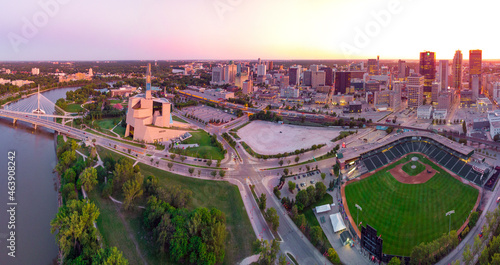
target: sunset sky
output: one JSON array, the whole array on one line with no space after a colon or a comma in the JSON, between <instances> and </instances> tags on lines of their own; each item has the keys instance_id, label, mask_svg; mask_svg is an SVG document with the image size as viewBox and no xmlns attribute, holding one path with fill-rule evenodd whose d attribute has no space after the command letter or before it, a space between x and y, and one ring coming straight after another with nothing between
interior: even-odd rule
<instances>
[{"instance_id":1,"label":"sunset sky","mask_svg":"<svg viewBox=\"0 0 500 265\"><path fill-rule=\"evenodd\" d=\"M437 59L451 59L457 49L461 49L466 60L470 49L483 49L483 59L500 59L499 36L496 30L499 3L490 1L382 0L245 0L107 0L18 0L14 1L3 1L0 13L0 60L107 60L224 59L360 59L373 58L380 54L381 59L418 59L419 52L426 50L435 51ZM39 3L52 3L48 12Z\"/></svg>"}]
</instances>

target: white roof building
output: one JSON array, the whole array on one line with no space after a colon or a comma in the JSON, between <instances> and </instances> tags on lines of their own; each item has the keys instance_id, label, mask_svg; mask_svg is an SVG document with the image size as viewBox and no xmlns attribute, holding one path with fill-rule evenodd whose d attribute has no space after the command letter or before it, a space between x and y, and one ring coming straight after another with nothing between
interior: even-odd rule
<instances>
[{"instance_id":1,"label":"white roof building","mask_svg":"<svg viewBox=\"0 0 500 265\"><path fill-rule=\"evenodd\" d=\"M334 232L338 232L343 230L347 228L346 227L343 221L342 217L340 213L338 213L330 215L330 217Z\"/></svg>"}]
</instances>

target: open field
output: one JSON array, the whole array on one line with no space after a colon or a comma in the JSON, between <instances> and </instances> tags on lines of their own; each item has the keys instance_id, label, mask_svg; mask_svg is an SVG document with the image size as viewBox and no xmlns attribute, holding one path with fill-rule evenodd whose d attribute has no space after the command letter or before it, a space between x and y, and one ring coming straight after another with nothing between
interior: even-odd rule
<instances>
[{"instance_id":1,"label":"open field","mask_svg":"<svg viewBox=\"0 0 500 265\"><path fill-rule=\"evenodd\" d=\"M175 121L183 123L189 123L184 120L174 115L172 115L173 122L174 121Z\"/></svg>"},{"instance_id":2,"label":"open field","mask_svg":"<svg viewBox=\"0 0 500 265\"><path fill-rule=\"evenodd\" d=\"M339 135L340 129L312 127L307 127L291 125L282 125L275 123L263 121L254 121L237 131L239 136L244 141L257 153L265 155L269 155L288 152L292 152L298 149L308 148L316 144L326 144Z\"/></svg>"},{"instance_id":3,"label":"open field","mask_svg":"<svg viewBox=\"0 0 500 265\"><path fill-rule=\"evenodd\" d=\"M119 117L115 118L109 118L105 119L97 120L94 121L94 124L99 126L100 128L108 130L112 129L115 125L119 123L123 118Z\"/></svg>"},{"instance_id":4,"label":"open field","mask_svg":"<svg viewBox=\"0 0 500 265\"><path fill-rule=\"evenodd\" d=\"M210 135L206 132L202 130L197 130L199 131L189 132L193 136L189 138L182 142L182 144L197 144L200 146L198 147L189 148L184 150L183 149L181 154L186 155L192 157L198 157L207 159L220 160L224 159L224 155L220 149L211 143Z\"/></svg>"},{"instance_id":5,"label":"open field","mask_svg":"<svg viewBox=\"0 0 500 265\"><path fill-rule=\"evenodd\" d=\"M443 169L420 155L411 154L399 160L366 178L348 184L345 188L345 196L348 208L354 220L356 220L356 211L355 204L361 205L362 209L359 213L359 221L363 226L372 225L383 238L383 253L388 254L409 256L413 247L423 242L429 242L448 232L450 217L444 216L448 211L455 210L455 214L451 215L451 230L458 230L466 220L477 199L478 190L462 183L453 177ZM435 172L434 176L426 182L421 184L404 184L396 180L388 171L400 164L409 161L409 157L419 156L419 163L430 165Z\"/></svg>"},{"instance_id":6,"label":"open field","mask_svg":"<svg viewBox=\"0 0 500 265\"><path fill-rule=\"evenodd\" d=\"M82 109L81 104L76 104L77 103L73 104L68 104L66 108L65 107L65 111L70 112L76 112L83 111L83 107Z\"/></svg>"}]
</instances>

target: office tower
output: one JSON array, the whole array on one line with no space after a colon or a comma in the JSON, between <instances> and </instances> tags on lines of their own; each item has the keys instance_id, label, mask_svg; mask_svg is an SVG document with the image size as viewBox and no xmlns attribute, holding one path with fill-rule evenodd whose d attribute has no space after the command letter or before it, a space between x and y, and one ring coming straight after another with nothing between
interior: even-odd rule
<instances>
[{"instance_id":1,"label":"office tower","mask_svg":"<svg viewBox=\"0 0 500 265\"><path fill-rule=\"evenodd\" d=\"M260 65L261 63L261 58L258 58L258 63L256 64Z\"/></svg>"},{"instance_id":2,"label":"office tower","mask_svg":"<svg viewBox=\"0 0 500 265\"><path fill-rule=\"evenodd\" d=\"M368 74L371 75L378 75L379 70L378 65L378 60L376 59L368 59Z\"/></svg>"},{"instance_id":3,"label":"office tower","mask_svg":"<svg viewBox=\"0 0 500 265\"><path fill-rule=\"evenodd\" d=\"M315 88L319 86L324 86L325 84L325 72L323 71L313 71L315 72L311 72L311 85L314 89Z\"/></svg>"},{"instance_id":4,"label":"office tower","mask_svg":"<svg viewBox=\"0 0 500 265\"><path fill-rule=\"evenodd\" d=\"M329 86L333 86L333 69L329 67L322 67L318 70L326 72L325 73L325 85Z\"/></svg>"},{"instance_id":5,"label":"office tower","mask_svg":"<svg viewBox=\"0 0 500 265\"><path fill-rule=\"evenodd\" d=\"M151 64L149 63L147 68L146 75L146 90L145 94L146 94L145 98L147 99L151 99L152 98L151 91Z\"/></svg>"},{"instance_id":6,"label":"office tower","mask_svg":"<svg viewBox=\"0 0 500 265\"><path fill-rule=\"evenodd\" d=\"M301 68L301 66L299 65L297 66L293 66L289 68L289 76L290 86L295 86L300 84Z\"/></svg>"},{"instance_id":7,"label":"office tower","mask_svg":"<svg viewBox=\"0 0 500 265\"><path fill-rule=\"evenodd\" d=\"M471 74L470 79L469 87L472 92L472 99L470 99L474 102L476 101L480 93L480 85L481 81L480 79L480 75L472 75Z\"/></svg>"},{"instance_id":8,"label":"office tower","mask_svg":"<svg viewBox=\"0 0 500 265\"><path fill-rule=\"evenodd\" d=\"M238 63L237 66L237 73L241 73L242 71L242 67L241 63Z\"/></svg>"},{"instance_id":9,"label":"office tower","mask_svg":"<svg viewBox=\"0 0 500 265\"><path fill-rule=\"evenodd\" d=\"M462 67L463 55L459 49L455 53L453 60L452 74L453 76L453 88L455 88L459 95L462 85Z\"/></svg>"},{"instance_id":10,"label":"office tower","mask_svg":"<svg viewBox=\"0 0 500 265\"><path fill-rule=\"evenodd\" d=\"M32 68L32 75L39 75L40 72L39 68Z\"/></svg>"},{"instance_id":11,"label":"office tower","mask_svg":"<svg viewBox=\"0 0 500 265\"><path fill-rule=\"evenodd\" d=\"M423 105L423 96L424 80L424 76L414 73L408 77L407 91L408 95L408 108L416 108L422 105Z\"/></svg>"},{"instance_id":12,"label":"office tower","mask_svg":"<svg viewBox=\"0 0 500 265\"><path fill-rule=\"evenodd\" d=\"M237 71L237 66L233 64L232 65L232 61L229 65L224 66L224 82L228 84L234 84Z\"/></svg>"},{"instance_id":13,"label":"office tower","mask_svg":"<svg viewBox=\"0 0 500 265\"><path fill-rule=\"evenodd\" d=\"M317 65L312 65L308 68L311 68L309 70L313 72L315 72L319 71L319 66Z\"/></svg>"},{"instance_id":14,"label":"office tower","mask_svg":"<svg viewBox=\"0 0 500 265\"><path fill-rule=\"evenodd\" d=\"M432 99L431 97L432 102L437 102L438 100L439 93L441 92L441 86L439 82L433 82L432 85ZM444 89L443 91L445 91Z\"/></svg>"},{"instance_id":15,"label":"office tower","mask_svg":"<svg viewBox=\"0 0 500 265\"><path fill-rule=\"evenodd\" d=\"M434 82L436 69L435 68L435 53L433 52L426 51L420 53L420 64L419 73L424 76L424 95L425 97L430 99L432 96L432 82Z\"/></svg>"},{"instance_id":16,"label":"office tower","mask_svg":"<svg viewBox=\"0 0 500 265\"><path fill-rule=\"evenodd\" d=\"M482 51L480 50L470 50L469 53L469 81L471 84L474 77L472 76L476 76L479 80L478 87L480 94L482 91L482 82L481 78L482 70Z\"/></svg>"},{"instance_id":17,"label":"office tower","mask_svg":"<svg viewBox=\"0 0 500 265\"><path fill-rule=\"evenodd\" d=\"M406 62L401 60L399 60L398 63L398 78L402 78L401 79L406 77Z\"/></svg>"},{"instance_id":18,"label":"office tower","mask_svg":"<svg viewBox=\"0 0 500 265\"><path fill-rule=\"evenodd\" d=\"M223 67L220 66L216 66L212 68L212 79L211 83L215 85L218 85L223 83L224 81L224 71Z\"/></svg>"},{"instance_id":19,"label":"office tower","mask_svg":"<svg viewBox=\"0 0 500 265\"><path fill-rule=\"evenodd\" d=\"M253 93L253 83L251 79L244 81L242 85L242 90L243 94L247 95L248 94Z\"/></svg>"},{"instance_id":20,"label":"office tower","mask_svg":"<svg viewBox=\"0 0 500 265\"><path fill-rule=\"evenodd\" d=\"M279 82L280 80L280 88L284 88L288 86L289 86L289 76L281 76Z\"/></svg>"},{"instance_id":21,"label":"office tower","mask_svg":"<svg viewBox=\"0 0 500 265\"><path fill-rule=\"evenodd\" d=\"M259 64L257 67L257 75L260 76L265 76L266 74L266 65L264 64Z\"/></svg>"},{"instance_id":22,"label":"office tower","mask_svg":"<svg viewBox=\"0 0 500 265\"><path fill-rule=\"evenodd\" d=\"M311 86L312 78L312 71L308 70L303 72L303 85L306 86Z\"/></svg>"},{"instance_id":23,"label":"office tower","mask_svg":"<svg viewBox=\"0 0 500 265\"><path fill-rule=\"evenodd\" d=\"M449 77L448 68L448 60L441 60L439 61L438 74L439 78L438 81L440 84L440 91L444 91L448 89L448 75Z\"/></svg>"},{"instance_id":24,"label":"office tower","mask_svg":"<svg viewBox=\"0 0 500 265\"><path fill-rule=\"evenodd\" d=\"M351 73L349 72L336 72L335 75L335 94L346 94L346 90L350 87L351 77Z\"/></svg>"}]
</instances>

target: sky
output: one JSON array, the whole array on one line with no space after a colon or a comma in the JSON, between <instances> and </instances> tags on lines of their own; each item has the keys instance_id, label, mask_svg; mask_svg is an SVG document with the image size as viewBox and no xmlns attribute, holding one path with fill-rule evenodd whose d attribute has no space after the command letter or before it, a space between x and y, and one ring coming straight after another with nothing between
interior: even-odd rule
<instances>
[{"instance_id":1,"label":"sky","mask_svg":"<svg viewBox=\"0 0 500 265\"><path fill-rule=\"evenodd\" d=\"M425 0L104 0L18 0L0 2L0 61L75 60L173 60L196 59L236 60L253 59L358 59L375 58L379 54L381 59L418 59L419 53L427 50L436 52L436 59L452 59L456 49L461 49L466 60L470 49L483 49L483 59L500 59L499 35L496 30L499 2L480 0L473 1Z\"/></svg>"}]
</instances>

